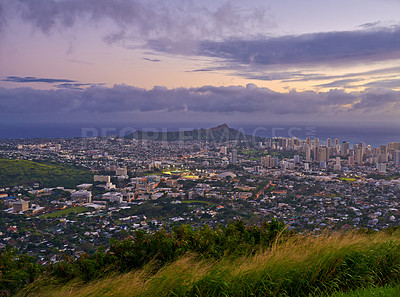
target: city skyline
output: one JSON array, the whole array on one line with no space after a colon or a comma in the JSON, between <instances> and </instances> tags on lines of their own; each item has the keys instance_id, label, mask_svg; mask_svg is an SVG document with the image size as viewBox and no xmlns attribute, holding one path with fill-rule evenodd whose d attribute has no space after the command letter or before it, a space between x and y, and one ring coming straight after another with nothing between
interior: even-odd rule
<instances>
[{"instance_id":1,"label":"city skyline","mask_svg":"<svg viewBox=\"0 0 400 297\"><path fill-rule=\"evenodd\" d=\"M88 123L103 124L155 123L154 125L198 123L207 128L207 123L251 124L274 123L316 123L360 125L364 124L398 126L400 111L400 58L400 24L396 13L400 5L397 1L358 1L346 2L310 1L303 3L296 1L254 1L244 4L239 1L204 1L200 4L194 1L117 1L12 1L2 0L0 4L0 112L2 125L28 125L80 124L87 127Z\"/></svg>"}]
</instances>

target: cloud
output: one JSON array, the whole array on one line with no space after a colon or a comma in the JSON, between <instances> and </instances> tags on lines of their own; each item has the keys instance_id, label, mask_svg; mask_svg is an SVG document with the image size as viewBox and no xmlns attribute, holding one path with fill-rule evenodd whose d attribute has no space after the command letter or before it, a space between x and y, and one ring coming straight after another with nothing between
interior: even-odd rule
<instances>
[{"instance_id":1,"label":"cloud","mask_svg":"<svg viewBox=\"0 0 400 297\"><path fill-rule=\"evenodd\" d=\"M44 78L28 77L8 76L8 77L2 80L3 81L11 82L24 83L47 83L51 84L56 83L72 83L76 82L75 80L63 79L56 79Z\"/></svg>"},{"instance_id":2,"label":"cloud","mask_svg":"<svg viewBox=\"0 0 400 297\"><path fill-rule=\"evenodd\" d=\"M362 24L357 27L364 29L369 29L383 25L381 21L377 21L375 22L371 22Z\"/></svg>"},{"instance_id":3,"label":"cloud","mask_svg":"<svg viewBox=\"0 0 400 297\"><path fill-rule=\"evenodd\" d=\"M48 114L62 114L70 116L89 119L95 115L100 115L103 120L116 118L117 113L151 113L155 116L177 113L183 116L188 113L199 114L213 114L216 118L220 115L239 114L244 118L250 118L256 115L285 115L288 119L293 115L305 117L312 115L325 115L329 117L356 112L368 112L372 115L378 115L383 112L399 115L400 111L400 92L383 89L371 89L364 92L351 93L340 90L331 90L327 92L319 92L309 91L301 92L291 91L287 93L275 92L267 88L260 88L249 83L246 87L238 86L221 87L207 86L195 88L186 88L168 89L164 87L158 87L148 90L125 85L114 85L113 87L95 86L80 90L80 85L72 85L68 87L55 90L37 90L30 88L22 88L10 89L0 88L0 115L17 114L21 116L25 114L37 114L42 116Z\"/></svg>"},{"instance_id":4,"label":"cloud","mask_svg":"<svg viewBox=\"0 0 400 297\"><path fill-rule=\"evenodd\" d=\"M385 75L396 74L400 72L400 67L385 67L387 68L383 68L366 71L349 73L337 75L314 74L304 74L300 75L299 74L300 78L292 78L294 79L287 80L284 82L289 82L289 81L293 82L308 81L320 80L339 79L349 78L356 77L363 77L377 75Z\"/></svg>"},{"instance_id":5,"label":"cloud","mask_svg":"<svg viewBox=\"0 0 400 297\"><path fill-rule=\"evenodd\" d=\"M84 88L81 87L87 87L92 85L93 84L83 83L64 83L56 85L56 88L60 88L75 89L83 90Z\"/></svg>"},{"instance_id":6,"label":"cloud","mask_svg":"<svg viewBox=\"0 0 400 297\"><path fill-rule=\"evenodd\" d=\"M144 58L142 59L147 61L154 62L161 62L161 60L159 59L152 59L148 58Z\"/></svg>"},{"instance_id":7,"label":"cloud","mask_svg":"<svg viewBox=\"0 0 400 297\"><path fill-rule=\"evenodd\" d=\"M400 26L388 28L382 28L374 30L365 30L338 32L332 32L316 33L301 35L247 40L237 39L218 41L205 41L201 42L197 55L220 58L228 62L259 65L291 65L316 64L326 64L351 63L363 61L372 61L394 59L399 57L400 47ZM155 47L155 49L167 51L167 48Z\"/></svg>"},{"instance_id":8,"label":"cloud","mask_svg":"<svg viewBox=\"0 0 400 297\"><path fill-rule=\"evenodd\" d=\"M85 88L92 86L101 86L105 84L103 83L81 83L75 80L65 79L56 79L44 78L28 77L8 76L8 77L2 80L2 81L19 83L41 83L54 84L54 88L55 87L59 89L77 89L82 90Z\"/></svg>"},{"instance_id":9,"label":"cloud","mask_svg":"<svg viewBox=\"0 0 400 297\"><path fill-rule=\"evenodd\" d=\"M378 88L365 93L360 96L360 100L354 105L354 109L362 109L366 111L370 111L379 108L385 111L389 111L393 109L398 110L400 105L400 99L399 92L394 91L382 88Z\"/></svg>"},{"instance_id":10,"label":"cloud","mask_svg":"<svg viewBox=\"0 0 400 297\"><path fill-rule=\"evenodd\" d=\"M330 88L345 87L350 85L355 82L359 82L364 80L362 79L344 79L342 80L337 80L329 83L321 84L317 85L317 87Z\"/></svg>"},{"instance_id":11,"label":"cloud","mask_svg":"<svg viewBox=\"0 0 400 297\"><path fill-rule=\"evenodd\" d=\"M240 1L226 1L212 5L200 1L190 0L178 1L174 0L168 1L155 0L151 1L129 0L119 0L115 1L103 0L14 0L9 5L13 7L16 14L20 16L22 20L31 24L47 35L59 29L73 28L83 23L96 25L110 21L113 25L105 38L107 42L113 43L128 38L134 40L141 38L145 40L153 38L166 38L174 40L192 40L208 36L218 38L240 34L244 35L250 30L257 32L266 26L272 26L271 17L263 4L256 4L254 8L244 7Z\"/></svg>"},{"instance_id":12,"label":"cloud","mask_svg":"<svg viewBox=\"0 0 400 297\"><path fill-rule=\"evenodd\" d=\"M89 65L93 65L95 63L84 61L72 59L68 59L67 61L72 63L81 64Z\"/></svg>"},{"instance_id":13,"label":"cloud","mask_svg":"<svg viewBox=\"0 0 400 297\"><path fill-rule=\"evenodd\" d=\"M380 87L387 88L396 89L400 88L400 79L398 78L394 79L391 79L379 80L367 83L362 86L366 87Z\"/></svg>"}]
</instances>

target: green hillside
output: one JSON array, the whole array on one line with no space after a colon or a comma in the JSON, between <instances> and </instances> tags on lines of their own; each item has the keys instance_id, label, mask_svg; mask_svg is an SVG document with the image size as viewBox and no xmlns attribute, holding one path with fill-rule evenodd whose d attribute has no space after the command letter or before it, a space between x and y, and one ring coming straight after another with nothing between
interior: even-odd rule
<instances>
[{"instance_id":1,"label":"green hillside","mask_svg":"<svg viewBox=\"0 0 400 297\"><path fill-rule=\"evenodd\" d=\"M274 221L261 227L246 227L240 222L213 229L206 227L195 230L188 226L177 227L170 234L163 230L151 234L141 231L136 232L135 238L113 243L109 251L100 250L93 255L83 255L77 260L70 258L41 271L23 261L23 256L16 259L12 253L0 254L0 264L3 263L2 277L9 280L9 284L3 281L2 290L10 292L18 291L17 296L214 296L333 296L337 297L356 296L390 296L399 292L400 278L400 232L396 228L380 232L364 232L358 231L323 234L318 236L294 234L283 229L284 225ZM23 283L30 284L21 290ZM19 261L20 266L14 265L15 261Z\"/></svg>"},{"instance_id":2,"label":"green hillside","mask_svg":"<svg viewBox=\"0 0 400 297\"><path fill-rule=\"evenodd\" d=\"M75 187L78 184L92 181L93 174L90 171L57 164L41 164L41 163L24 160L18 160L0 159L0 187L26 184L30 184L36 182L40 183L43 187L52 187L61 186L69 188Z\"/></svg>"}]
</instances>

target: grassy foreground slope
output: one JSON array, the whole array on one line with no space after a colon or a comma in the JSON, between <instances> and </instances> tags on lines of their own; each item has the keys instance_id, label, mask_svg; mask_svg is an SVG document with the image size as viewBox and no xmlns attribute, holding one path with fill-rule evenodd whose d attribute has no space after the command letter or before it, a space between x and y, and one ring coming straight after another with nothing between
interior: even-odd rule
<instances>
[{"instance_id":1,"label":"grassy foreground slope","mask_svg":"<svg viewBox=\"0 0 400 297\"><path fill-rule=\"evenodd\" d=\"M338 293L331 296L333 297L372 297L370 296L379 297L391 297L400 296L400 285L398 285L393 287L389 286L381 287L376 287L357 290L351 292L343 293Z\"/></svg>"},{"instance_id":2,"label":"grassy foreground slope","mask_svg":"<svg viewBox=\"0 0 400 297\"><path fill-rule=\"evenodd\" d=\"M87 282L77 276L63 283L53 275L43 276L18 293L18 296L189 296L333 296L341 297L350 296L365 296L371 292L377 296L388 296L399 291L400 277L400 231L394 230L370 234L355 232L324 234L317 237L278 233L274 240L266 249L255 249L245 254L241 253L225 254L221 257L203 257L200 253L188 252L174 260L159 266L155 260L148 262L139 268L123 273L114 271ZM122 253L128 260L133 250Z\"/></svg>"},{"instance_id":3,"label":"grassy foreground slope","mask_svg":"<svg viewBox=\"0 0 400 297\"><path fill-rule=\"evenodd\" d=\"M52 187L61 186L73 188L78 184L92 181L93 174L89 170L78 169L73 167L56 164L44 164L36 162L24 160L18 160L0 159L0 187L27 184L38 182L45 187Z\"/></svg>"}]
</instances>

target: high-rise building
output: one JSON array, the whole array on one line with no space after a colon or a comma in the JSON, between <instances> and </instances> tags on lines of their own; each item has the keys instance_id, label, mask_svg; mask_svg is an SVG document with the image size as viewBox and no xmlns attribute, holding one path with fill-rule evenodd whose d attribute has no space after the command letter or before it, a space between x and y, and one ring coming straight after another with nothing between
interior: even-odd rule
<instances>
[{"instance_id":1,"label":"high-rise building","mask_svg":"<svg viewBox=\"0 0 400 297\"><path fill-rule=\"evenodd\" d=\"M400 143L396 142L389 142L387 146L388 146L388 150L391 151L393 151L400 150Z\"/></svg>"},{"instance_id":2,"label":"high-rise building","mask_svg":"<svg viewBox=\"0 0 400 297\"><path fill-rule=\"evenodd\" d=\"M309 145L306 145L305 150L306 158L306 162L311 162L311 149Z\"/></svg>"},{"instance_id":3,"label":"high-rise building","mask_svg":"<svg viewBox=\"0 0 400 297\"><path fill-rule=\"evenodd\" d=\"M266 155L268 156L261 157L261 165L265 167L271 167L271 157L270 155Z\"/></svg>"},{"instance_id":4,"label":"high-rise building","mask_svg":"<svg viewBox=\"0 0 400 297\"><path fill-rule=\"evenodd\" d=\"M394 151L393 160L395 165L400 165L400 150L396 150Z\"/></svg>"},{"instance_id":5,"label":"high-rise building","mask_svg":"<svg viewBox=\"0 0 400 297\"><path fill-rule=\"evenodd\" d=\"M235 149L233 149L231 153L231 164L236 165L237 163L237 150Z\"/></svg>"},{"instance_id":6,"label":"high-rise building","mask_svg":"<svg viewBox=\"0 0 400 297\"><path fill-rule=\"evenodd\" d=\"M335 138L334 141L334 145L337 146L339 145L339 139Z\"/></svg>"},{"instance_id":7,"label":"high-rise building","mask_svg":"<svg viewBox=\"0 0 400 297\"><path fill-rule=\"evenodd\" d=\"M319 149L318 161L323 162L327 162L329 161L328 150L326 146L321 146Z\"/></svg>"},{"instance_id":8,"label":"high-rise building","mask_svg":"<svg viewBox=\"0 0 400 297\"><path fill-rule=\"evenodd\" d=\"M328 148L332 146L331 142L331 138L327 138L327 140L326 144Z\"/></svg>"},{"instance_id":9,"label":"high-rise building","mask_svg":"<svg viewBox=\"0 0 400 297\"><path fill-rule=\"evenodd\" d=\"M319 154L320 148L319 146L315 146L312 151L312 160L315 161L319 161Z\"/></svg>"},{"instance_id":10,"label":"high-rise building","mask_svg":"<svg viewBox=\"0 0 400 297\"><path fill-rule=\"evenodd\" d=\"M354 155L350 155L349 157L348 155L348 162L349 166L354 166L355 160L355 159Z\"/></svg>"},{"instance_id":11,"label":"high-rise building","mask_svg":"<svg viewBox=\"0 0 400 297\"><path fill-rule=\"evenodd\" d=\"M348 157L349 151L349 142L343 141L342 143L341 152L342 156L346 157L347 155Z\"/></svg>"},{"instance_id":12,"label":"high-rise building","mask_svg":"<svg viewBox=\"0 0 400 297\"><path fill-rule=\"evenodd\" d=\"M341 161L340 157L336 157L335 165L334 166L334 170L338 170L337 171L341 170Z\"/></svg>"},{"instance_id":13,"label":"high-rise building","mask_svg":"<svg viewBox=\"0 0 400 297\"><path fill-rule=\"evenodd\" d=\"M385 145L381 145L380 148L379 162L384 163L386 163L388 161L388 157L387 146Z\"/></svg>"},{"instance_id":14,"label":"high-rise building","mask_svg":"<svg viewBox=\"0 0 400 297\"><path fill-rule=\"evenodd\" d=\"M278 164L278 158L276 157L272 157L270 160L270 167L276 167Z\"/></svg>"},{"instance_id":15,"label":"high-rise building","mask_svg":"<svg viewBox=\"0 0 400 297\"><path fill-rule=\"evenodd\" d=\"M355 162L360 165L363 163L363 149L361 148L357 148L355 151Z\"/></svg>"}]
</instances>

